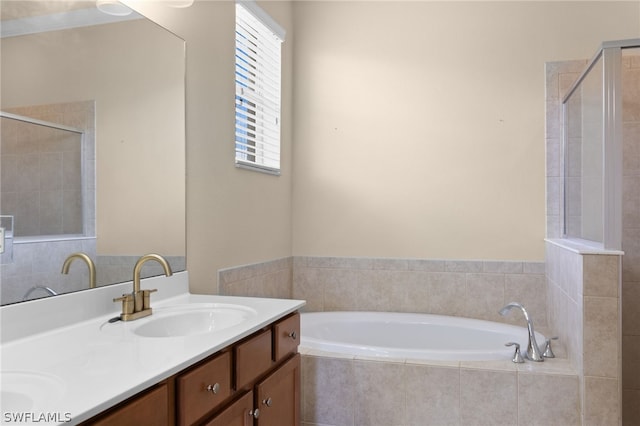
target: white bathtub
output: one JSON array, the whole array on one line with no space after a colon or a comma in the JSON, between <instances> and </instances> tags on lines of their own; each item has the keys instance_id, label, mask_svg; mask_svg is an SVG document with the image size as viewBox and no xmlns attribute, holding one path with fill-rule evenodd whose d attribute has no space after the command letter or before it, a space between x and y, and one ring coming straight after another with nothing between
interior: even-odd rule
<instances>
[{"instance_id":1,"label":"white bathtub","mask_svg":"<svg viewBox=\"0 0 640 426\"><path fill-rule=\"evenodd\" d=\"M527 328L499 323L465 318L425 314L381 312L318 312L316 313L303 313L301 317L301 349L311 349L358 356L431 360L461 361L470 360L509 360L513 355L514 347L505 347L506 342L518 342L523 353L528 343ZM545 337L536 331L536 338L540 346L545 343Z\"/></svg>"}]
</instances>

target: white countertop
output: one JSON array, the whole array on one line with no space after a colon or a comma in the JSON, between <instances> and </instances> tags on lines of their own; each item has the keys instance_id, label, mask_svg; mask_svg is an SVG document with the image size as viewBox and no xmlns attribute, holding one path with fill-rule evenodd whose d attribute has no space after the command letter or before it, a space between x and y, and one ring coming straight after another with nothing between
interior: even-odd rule
<instances>
[{"instance_id":1,"label":"white countertop","mask_svg":"<svg viewBox=\"0 0 640 426\"><path fill-rule=\"evenodd\" d=\"M305 302L297 300L205 295L196 295L185 292L156 301L152 295L152 309L191 303L230 303L255 308L256 314L237 325L211 333L180 337L149 338L136 336L131 333L105 333L99 328L118 314L119 306L111 312L59 327L40 331L36 330L24 337L3 341L1 348L1 379L3 398L12 397L6 393L18 386L27 386L34 404L18 412L10 412L2 408L2 424L76 424L89 418L258 330L277 319L302 307ZM3 315L5 333L11 326L5 322L10 318L13 323L21 323L18 314L12 311L10 315ZM128 327L134 322L108 324L109 327ZM16 422L16 416L31 417L31 422Z\"/></svg>"}]
</instances>

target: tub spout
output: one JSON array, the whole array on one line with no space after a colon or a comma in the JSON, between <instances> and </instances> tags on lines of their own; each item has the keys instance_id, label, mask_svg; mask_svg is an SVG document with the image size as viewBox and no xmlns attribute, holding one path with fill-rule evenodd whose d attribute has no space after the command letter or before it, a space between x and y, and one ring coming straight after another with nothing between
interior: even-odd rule
<instances>
[{"instance_id":1,"label":"tub spout","mask_svg":"<svg viewBox=\"0 0 640 426\"><path fill-rule=\"evenodd\" d=\"M499 311L500 315L504 316L508 314L513 308L517 308L521 310L524 316L527 323L528 335L529 338L525 355L526 358L532 361L541 362L545 360L541 353L535 338L535 333L534 329L533 322L529 316L524 306L515 302L513 302L506 305Z\"/></svg>"}]
</instances>

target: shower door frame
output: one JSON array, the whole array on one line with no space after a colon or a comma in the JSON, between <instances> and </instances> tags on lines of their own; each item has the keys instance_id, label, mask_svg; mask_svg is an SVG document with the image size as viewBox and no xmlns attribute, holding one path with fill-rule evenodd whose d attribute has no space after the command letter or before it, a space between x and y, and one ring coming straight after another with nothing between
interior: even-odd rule
<instances>
[{"instance_id":1,"label":"shower door frame","mask_svg":"<svg viewBox=\"0 0 640 426\"><path fill-rule=\"evenodd\" d=\"M622 246L622 169L623 165L622 154L622 96L621 65L622 49L640 47L640 39L629 39L603 42L600 48L579 77L573 84L562 99L563 132L562 136L563 164L563 203L562 234L563 238L576 238L567 234L567 198L568 136L567 132L568 112L568 101L594 67L598 60L603 59L602 92L603 105L602 126L603 161L602 242L595 242L602 245L602 249L621 250Z\"/></svg>"}]
</instances>

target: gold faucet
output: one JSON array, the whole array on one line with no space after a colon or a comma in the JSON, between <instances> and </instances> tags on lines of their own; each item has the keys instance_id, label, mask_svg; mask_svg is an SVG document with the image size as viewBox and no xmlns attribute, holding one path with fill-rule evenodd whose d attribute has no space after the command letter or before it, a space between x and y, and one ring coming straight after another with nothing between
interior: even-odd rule
<instances>
[{"instance_id":1,"label":"gold faucet","mask_svg":"<svg viewBox=\"0 0 640 426\"><path fill-rule=\"evenodd\" d=\"M153 253L145 255L138 259L134 267L133 276L133 293L129 294L124 294L122 297L113 299L115 301L122 301L122 312L119 318L124 321L131 321L151 315L152 311L150 304L150 294L158 289L146 290L140 290L140 277L141 269L144 263L150 260L154 260L161 264L164 270L165 276L169 277L173 274L168 262L161 256Z\"/></svg>"},{"instance_id":2,"label":"gold faucet","mask_svg":"<svg viewBox=\"0 0 640 426\"><path fill-rule=\"evenodd\" d=\"M65 260L62 269L61 273L68 274L71 263L76 259L80 259L85 262L89 270L90 277L89 280L89 288L96 288L96 270L95 265L91 258L87 254L80 252L69 255Z\"/></svg>"}]
</instances>

